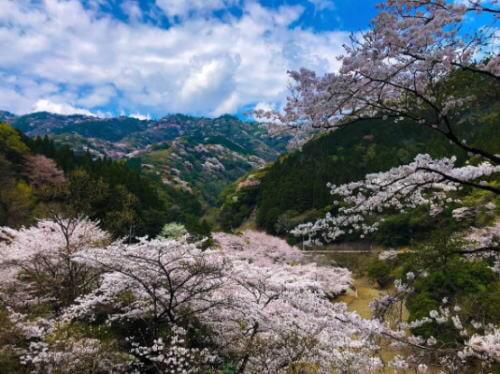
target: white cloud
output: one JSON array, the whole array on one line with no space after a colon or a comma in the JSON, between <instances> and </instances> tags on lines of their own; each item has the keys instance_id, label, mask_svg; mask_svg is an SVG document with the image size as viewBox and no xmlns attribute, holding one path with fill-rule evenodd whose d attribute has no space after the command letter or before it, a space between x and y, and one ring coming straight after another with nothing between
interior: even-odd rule
<instances>
[{"instance_id":1,"label":"white cloud","mask_svg":"<svg viewBox=\"0 0 500 374\"><path fill-rule=\"evenodd\" d=\"M74 107L68 104L64 103L57 103L43 99L39 99L35 104L32 110L34 112L49 112L64 115L78 114L82 115L93 116L97 115L88 110Z\"/></svg>"},{"instance_id":2,"label":"white cloud","mask_svg":"<svg viewBox=\"0 0 500 374\"><path fill-rule=\"evenodd\" d=\"M194 13L206 13L225 8L232 5L236 5L241 1L237 0L156 0L157 6L164 11L165 14L169 17L173 17L177 16L182 18Z\"/></svg>"},{"instance_id":3,"label":"white cloud","mask_svg":"<svg viewBox=\"0 0 500 374\"><path fill-rule=\"evenodd\" d=\"M133 113L129 115L129 117L137 119L143 121L147 120L151 120L151 116L148 114L145 115L140 113Z\"/></svg>"},{"instance_id":4,"label":"white cloud","mask_svg":"<svg viewBox=\"0 0 500 374\"><path fill-rule=\"evenodd\" d=\"M254 110L271 111L276 110L276 108L275 104L272 103L260 102L255 105Z\"/></svg>"},{"instance_id":5,"label":"white cloud","mask_svg":"<svg viewBox=\"0 0 500 374\"><path fill-rule=\"evenodd\" d=\"M289 27L300 16L303 8L287 6L272 10L264 7L251 0L245 1L242 17L228 15L221 19L207 15L187 17L168 29L142 22L139 10L127 5L129 14L136 21L124 23L104 14L95 8L85 9L78 0L45 0L41 2L30 0L2 0L0 15L0 44L7 53L0 54L0 108L20 113L31 111L41 99L63 106L96 113L101 110L147 113L158 115L173 112L213 115L234 111L252 102L282 102L286 96L288 79L286 71L304 66L322 72L334 70L339 66L336 57L342 50L341 45L348 39L348 33L338 32L316 33L307 29ZM156 0L164 11L181 16L192 14L203 4L214 9L225 6L234 0Z\"/></svg>"},{"instance_id":6,"label":"white cloud","mask_svg":"<svg viewBox=\"0 0 500 374\"><path fill-rule=\"evenodd\" d=\"M143 16L142 11L139 5L136 1L130 0L124 0L121 5L121 7L122 11L126 14L131 21L139 21L141 20Z\"/></svg>"}]
</instances>

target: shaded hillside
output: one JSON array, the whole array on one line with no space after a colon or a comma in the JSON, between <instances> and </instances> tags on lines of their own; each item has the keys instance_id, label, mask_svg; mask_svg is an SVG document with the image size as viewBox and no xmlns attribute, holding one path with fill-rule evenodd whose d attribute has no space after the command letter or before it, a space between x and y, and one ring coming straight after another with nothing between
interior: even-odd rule
<instances>
[{"instance_id":1,"label":"shaded hillside","mask_svg":"<svg viewBox=\"0 0 500 374\"><path fill-rule=\"evenodd\" d=\"M344 127L306 143L302 149L282 156L269 167L265 173L260 175L248 174L253 183L242 183L249 180L245 177L231 188L227 189L223 199L219 223L226 229L237 227L256 208L256 224L271 233L283 234L300 223L321 217L331 209L331 197L326 183L340 184L361 179L368 173L387 170L392 167L408 163L419 153L428 153L436 157L454 154L458 156L460 163L468 159L465 153L458 150L443 137L422 127L409 123L395 123L388 121L376 121L372 120ZM500 132L496 123L497 117L490 115L480 118L481 126L469 127L467 133L461 131L462 125L458 130L470 145L478 144L497 152L500 142Z\"/></svg>"}]
</instances>

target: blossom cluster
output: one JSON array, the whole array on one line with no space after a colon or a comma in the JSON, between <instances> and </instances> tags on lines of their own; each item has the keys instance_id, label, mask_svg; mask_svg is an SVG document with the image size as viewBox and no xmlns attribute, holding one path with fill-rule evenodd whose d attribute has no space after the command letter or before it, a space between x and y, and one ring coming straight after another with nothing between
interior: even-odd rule
<instances>
[{"instance_id":1,"label":"blossom cluster","mask_svg":"<svg viewBox=\"0 0 500 374\"><path fill-rule=\"evenodd\" d=\"M429 154L419 154L411 164L396 167L384 172L370 174L366 175L364 180L349 183L338 186L330 184L330 192L336 199L333 204L339 208L335 215L330 214L314 223L301 224L291 232L295 235L326 241L332 241L346 234L359 233L362 237L377 230L383 218L379 218L380 214L386 211L393 212L402 212L420 206L428 206L432 215L440 213L445 205L455 201L450 197L450 193L460 190L465 185L472 185L487 188L487 178L500 171L500 167L485 161L477 165L467 165L460 167L455 166L456 158L433 159Z\"/></svg>"},{"instance_id":2,"label":"blossom cluster","mask_svg":"<svg viewBox=\"0 0 500 374\"><path fill-rule=\"evenodd\" d=\"M4 253L14 250L24 252L6 257L5 265L18 266L13 278L22 286L19 292L29 293L39 285L34 278L24 277L24 271L37 264L39 258L32 244L38 241L41 254L57 252L64 248L74 248L69 257L53 257L53 266L68 268L67 260L80 271L93 275L92 288L72 295L71 301L37 318L30 316L30 308L3 296L8 291L2 290L2 295L10 321L24 338L24 343L14 349L21 363L34 372L51 372L61 369L68 371L129 372L155 370L159 372L206 372L230 361L237 371L252 373L263 372L284 373L297 369L315 368L318 373L337 371L374 372L385 364L379 354L381 340L385 339L410 347L424 345L419 337L408 335L408 326L391 328L379 319L365 319L347 309L344 303L332 302L331 298L347 290L353 284L348 270L303 263L302 253L282 240L252 231L245 231L241 235L215 234L216 247L204 250L184 239L140 239L137 243L109 242L106 235L91 221L80 219L71 223L46 221L30 229L2 230L10 244L1 244ZM466 346L452 356L463 359L472 356L485 360L496 358L498 333L492 328L480 326L482 333L469 334ZM121 342L98 339L95 331L125 331L127 335ZM203 325L197 346L192 346L187 333ZM461 322L444 309L434 319L449 317L459 329ZM410 356L398 358L396 365L415 365ZM412 286L399 281L397 292L408 293ZM47 306L46 300L33 298L29 307ZM406 282L414 281L415 275L407 273ZM21 239L29 230L32 240ZM52 298L64 297L53 293ZM88 334L80 326L87 326Z\"/></svg>"}]
</instances>

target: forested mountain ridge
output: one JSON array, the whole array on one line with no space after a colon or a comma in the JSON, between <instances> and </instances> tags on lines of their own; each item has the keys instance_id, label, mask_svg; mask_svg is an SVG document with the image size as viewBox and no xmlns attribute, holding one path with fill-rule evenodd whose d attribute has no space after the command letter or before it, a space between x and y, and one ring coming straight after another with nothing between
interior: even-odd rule
<instances>
[{"instance_id":1,"label":"forested mountain ridge","mask_svg":"<svg viewBox=\"0 0 500 374\"><path fill-rule=\"evenodd\" d=\"M128 117L101 118L78 115L66 116L42 112L20 116L16 116L7 112L0 112L0 120L11 124L29 136L48 136L57 143L70 146L76 153L88 153L93 157L107 157L130 160L131 164L142 169L147 173L160 177L164 183L200 194L205 202L212 205L223 187L250 170L258 167L275 158L284 151L290 136L270 137L264 125L241 121L233 116L226 115L214 119L193 117L179 114L167 116L158 120L140 120Z\"/></svg>"}]
</instances>

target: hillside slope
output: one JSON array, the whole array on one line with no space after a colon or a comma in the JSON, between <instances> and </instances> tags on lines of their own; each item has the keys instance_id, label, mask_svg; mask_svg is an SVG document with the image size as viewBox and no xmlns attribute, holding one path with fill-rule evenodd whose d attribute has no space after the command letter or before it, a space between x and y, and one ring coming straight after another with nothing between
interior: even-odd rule
<instances>
[{"instance_id":1,"label":"hillside slope","mask_svg":"<svg viewBox=\"0 0 500 374\"><path fill-rule=\"evenodd\" d=\"M468 158L465 153L458 150L440 135L414 124L372 120L346 126L335 131L318 137L305 144L302 149L282 156L266 169L256 173L250 173L226 190L219 217L221 225L224 229L236 228L255 211L257 226L271 233L284 235L297 224L321 217L331 209L331 197L326 183L341 184L361 179L368 173L387 170L392 167L408 163L419 153L428 153L435 157L457 155L459 164ZM490 118L483 118L480 125L466 131L461 131L461 135L470 145L478 144L497 153L500 142L500 132L496 123L497 117L489 115Z\"/></svg>"},{"instance_id":2,"label":"hillside slope","mask_svg":"<svg viewBox=\"0 0 500 374\"><path fill-rule=\"evenodd\" d=\"M268 135L265 127L256 123L243 122L235 117L227 115L215 119L191 117L184 115L170 115L156 121L150 120L144 121L128 117L100 118L77 115L65 116L43 112L19 116L6 112L0 112L0 120L11 124L29 136L48 136L57 143L69 146L78 153L88 153L94 157L110 157L116 159L129 159L131 165L159 178L166 184L200 195L207 204L213 205L218 195L224 187L252 169L257 168L274 159L285 150L289 137L285 136L272 138Z\"/></svg>"},{"instance_id":3,"label":"hillside slope","mask_svg":"<svg viewBox=\"0 0 500 374\"><path fill-rule=\"evenodd\" d=\"M0 226L18 227L31 225L39 219L56 215L73 216L84 215L100 222L102 226L116 237L139 236L156 236L165 223L175 221L183 223L193 232L204 231L206 224L199 219L203 214L202 207L196 196L188 192L162 184L158 179L132 169L124 161L108 159L93 159L87 155L76 155L70 148L56 145L48 138L28 138L8 125L0 123Z\"/></svg>"}]
</instances>

